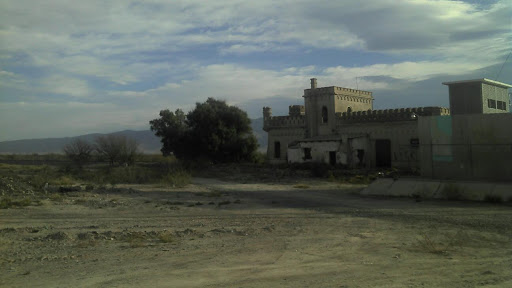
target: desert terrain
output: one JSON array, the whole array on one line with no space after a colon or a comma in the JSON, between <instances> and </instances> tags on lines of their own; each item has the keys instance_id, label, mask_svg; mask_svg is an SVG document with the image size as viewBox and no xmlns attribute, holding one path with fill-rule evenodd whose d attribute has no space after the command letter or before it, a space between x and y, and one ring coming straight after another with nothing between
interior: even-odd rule
<instances>
[{"instance_id":1,"label":"desert terrain","mask_svg":"<svg viewBox=\"0 0 512 288\"><path fill-rule=\"evenodd\" d=\"M237 176L209 178L194 175L191 184L178 188L151 185L123 184L112 188L52 193L42 197L39 205L0 209L0 287L512 287L512 210L509 203L500 204L403 198L367 197L359 194L365 185L346 184L308 178L266 183L262 181L236 181ZM3 177L4 185L8 185L9 178Z\"/></svg>"}]
</instances>

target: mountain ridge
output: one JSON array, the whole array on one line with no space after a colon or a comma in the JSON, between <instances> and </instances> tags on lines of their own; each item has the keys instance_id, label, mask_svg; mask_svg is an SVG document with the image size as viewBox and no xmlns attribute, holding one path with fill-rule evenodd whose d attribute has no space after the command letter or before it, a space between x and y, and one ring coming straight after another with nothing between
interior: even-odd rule
<instances>
[{"instance_id":1,"label":"mountain ridge","mask_svg":"<svg viewBox=\"0 0 512 288\"><path fill-rule=\"evenodd\" d=\"M75 139L80 138L92 143L97 136L111 134L120 134L134 139L139 143L139 147L143 153L150 154L160 153L161 143L159 137L155 136L151 130L123 130L110 133L93 133L76 136L62 137L27 139L4 141L0 142L0 154L31 154L36 153L40 154L55 153L63 153L62 148L68 143ZM263 118L256 119L251 119L251 126L260 146L260 150L266 149L267 139L267 134L263 130Z\"/></svg>"}]
</instances>

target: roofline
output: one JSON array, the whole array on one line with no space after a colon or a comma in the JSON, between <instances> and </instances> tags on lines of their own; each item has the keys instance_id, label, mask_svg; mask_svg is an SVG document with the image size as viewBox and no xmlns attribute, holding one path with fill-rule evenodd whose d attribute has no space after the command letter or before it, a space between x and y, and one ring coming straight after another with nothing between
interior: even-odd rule
<instances>
[{"instance_id":1,"label":"roofline","mask_svg":"<svg viewBox=\"0 0 512 288\"><path fill-rule=\"evenodd\" d=\"M466 80L447 82L442 82L443 85L462 84L465 83L477 82L484 83L505 88L512 88L512 85L496 81L484 78L480 79Z\"/></svg>"},{"instance_id":2,"label":"roofline","mask_svg":"<svg viewBox=\"0 0 512 288\"><path fill-rule=\"evenodd\" d=\"M309 88L303 89L306 90L315 90L325 88L334 88L349 89L357 91L370 93L373 94L373 93L374 92L365 90L349 88L345 87L337 86L324 86L326 87Z\"/></svg>"}]
</instances>

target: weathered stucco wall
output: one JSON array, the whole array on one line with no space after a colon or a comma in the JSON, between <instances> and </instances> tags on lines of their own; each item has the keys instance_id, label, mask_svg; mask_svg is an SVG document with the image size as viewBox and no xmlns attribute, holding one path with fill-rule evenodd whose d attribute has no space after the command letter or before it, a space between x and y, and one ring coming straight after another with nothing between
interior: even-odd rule
<instances>
[{"instance_id":1,"label":"weathered stucco wall","mask_svg":"<svg viewBox=\"0 0 512 288\"><path fill-rule=\"evenodd\" d=\"M389 140L390 144L390 167L395 167L415 169L419 169L418 155L419 147L410 143L415 141L418 137L417 125L417 121L394 121L392 122L380 122L354 123L338 125L337 132L342 135L345 143L350 143L349 139L366 139L366 144L363 148L361 144L351 145L349 154L353 155L359 149L365 149L364 156L365 167L377 167L377 140Z\"/></svg>"},{"instance_id":2,"label":"weathered stucco wall","mask_svg":"<svg viewBox=\"0 0 512 288\"><path fill-rule=\"evenodd\" d=\"M307 137L312 137L320 135L327 135L332 133L332 130L335 126L335 113L333 107L333 95L325 93L325 94L317 93L319 94L312 94L312 96L305 97L307 125L308 129L308 133ZM322 109L325 107L327 110L327 122L322 121Z\"/></svg>"},{"instance_id":3,"label":"weathered stucco wall","mask_svg":"<svg viewBox=\"0 0 512 288\"><path fill-rule=\"evenodd\" d=\"M512 124L512 114L506 113L498 114L481 114L425 117L420 119L418 127L421 146L420 151L421 172L422 176L443 179L464 179L497 180L512 181Z\"/></svg>"},{"instance_id":4,"label":"weathered stucco wall","mask_svg":"<svg viewBox=\"0 0 512 288\"><path fill-rule=\"evenodd\" d=\"M329 152L336 152L336 164L346 164L346 153L344 147L340 141L323 141L321 142L302 142L296 147L289 149L288 156L288 161L291 163L303 163L312 162L323 163L330 164L330 157ZM309 155L312 157L307 158L304 151L305 149L309 149Z\"/></svg>"},{"instance_id":5,"label":"weathered stucco wall","mask_svg":"<svg viewBox=\"0 0 512 288\"><path fill-rule=\"evenodd\" d=\"M287 163L287 157L288 145L293 142L304 138L304 128L290 128L288 129L276 129L268 131L268 137L267 158L270 163ZM279 153L279 157L274 157L276 156L275 145L276 142L279 142L280 151Z\"/></svg>"},{"instance_id":6,"label":"weathered stucco wall","mask_svg":"<svg viewBox=\"0 0 512 288\"><path fill-rule=\"evenodd\" d=\"M418 135L417 130L417 121L395 121L391 122L381 122L349 123L342 125L338 125L335 131L332 135L337 135L341 140L336 141L320 140L316 141L306 140L300 141L298 145L288 150L288 161L292 163L317 162L331 163L331 159L330 152L336 152L336 164L339 164L354 168L359 167L375 167L383 164L377 159L383 156L378 153L384 153L377 147L379 141L389 141L389 146L384 154L388 154L389 162L385 167L397 167L411 169L419 169L418 154L419 148L417 144ZM306 157L305 149L309 149L310 158Z\"/></svg>"},{"instance_id":7,"label":"weathered stucco wall","mask_svg":"<svg viewBox=\"0 0 512 288\"><path fill-rule=\"evenodd\" d=\"M348 93L344 91L339 91L340 94L336 94L334 99L335 103L335 112L341 113L348 112L350 106L350 111L365 111L373 109L373 100L371 92L362 91L359 94L356 89L354 92Z\"/></svg>"}]
</instances>

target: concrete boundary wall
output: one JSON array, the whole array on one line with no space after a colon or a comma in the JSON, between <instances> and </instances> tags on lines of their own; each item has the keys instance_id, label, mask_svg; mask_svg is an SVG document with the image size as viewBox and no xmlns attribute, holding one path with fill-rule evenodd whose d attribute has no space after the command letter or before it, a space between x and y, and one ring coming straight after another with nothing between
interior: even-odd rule
<instances>
[{"instance_id":1,"label":"concrete boundary wall","mask_svg":"<svg viewBox=\"0 0 512 288\"><path fill-rule=\"evenodd\" d=\"M461 181L444 181L425 179L401 179L395 180L388 178L382 178L375 181L361 191L361 195L383 196L406 197L415 197L425 199L448 199L457 200L484 201L489 197L500 198L503 202L512 201L512 183Z\"/></svg>"}]
</instances>

